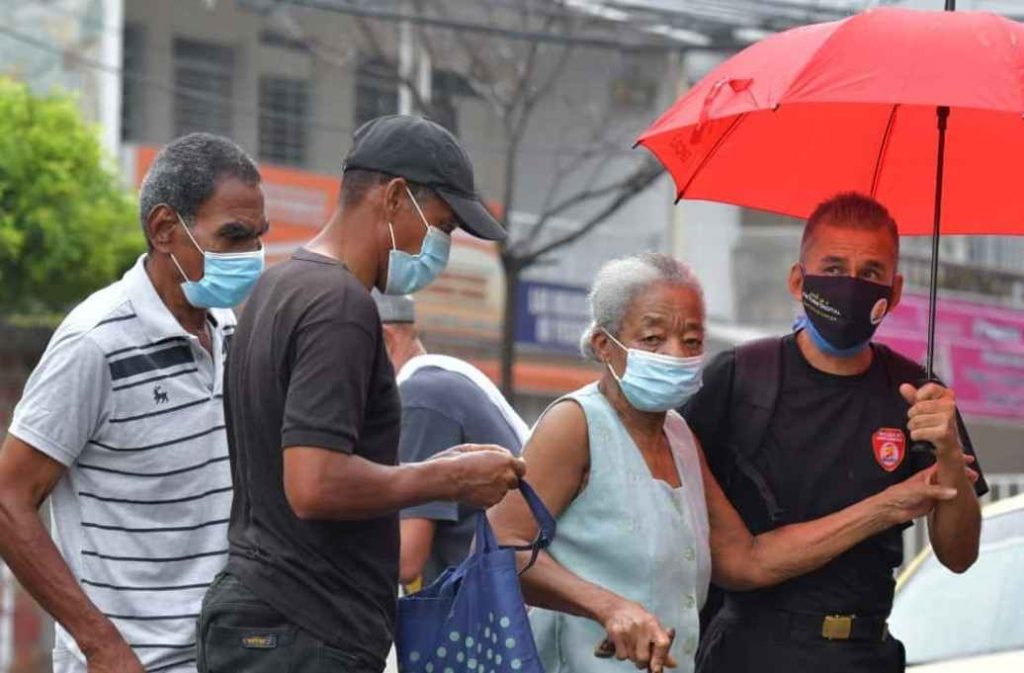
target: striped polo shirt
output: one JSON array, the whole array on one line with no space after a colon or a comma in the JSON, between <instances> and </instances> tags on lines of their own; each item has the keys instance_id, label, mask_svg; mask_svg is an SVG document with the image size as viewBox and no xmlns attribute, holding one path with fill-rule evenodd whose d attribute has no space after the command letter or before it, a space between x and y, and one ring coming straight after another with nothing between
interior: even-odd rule
<instances>
[{"instance_id":1,"label":"striped polo shirt","mask_svg":"<svg viewBox=\"0 0 1024 673\"><path fill-rule=\"evenodd\" d=\"M113 621L149 672L195 671L195 622L205 590L227 559L227 530L232 494L222 399L222 371L235 320L231 310L210 310L207 319L213 347L211 354L177 322L158 295L145 270L143 257L121 280L92 295L70 313L53 336L16 409L9 432L68 468L51 495L54 541L92 602ZM55 672L85 671L84 658L73 639L58 624L54 652Z\"/></svg>"}]
</instances>

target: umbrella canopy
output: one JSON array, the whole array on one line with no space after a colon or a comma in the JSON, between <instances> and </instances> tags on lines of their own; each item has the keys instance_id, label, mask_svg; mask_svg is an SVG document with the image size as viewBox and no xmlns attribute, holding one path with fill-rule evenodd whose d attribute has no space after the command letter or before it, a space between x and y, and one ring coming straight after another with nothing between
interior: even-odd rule
<instances>
[{"instance_id":1,"label":"umbrella canopy","mask_svg":"<svg viewBox=\"0 0 1024 673\"><path fill-rule=\"evenodd\" d=\"M1024 25L993 14L977 12L930 12L882 7L843 20L797 28L760 41L722 64L678 101L640 137L638 143L652 151L674 177L679 197L720 201L806 218L818 203L841 191L858 191L872 196L888 206L904 235L931 234L936 204L937 106L950 107L945 149L941 231L947 234L1024 234Z\"/></svg>"}]
</instances>

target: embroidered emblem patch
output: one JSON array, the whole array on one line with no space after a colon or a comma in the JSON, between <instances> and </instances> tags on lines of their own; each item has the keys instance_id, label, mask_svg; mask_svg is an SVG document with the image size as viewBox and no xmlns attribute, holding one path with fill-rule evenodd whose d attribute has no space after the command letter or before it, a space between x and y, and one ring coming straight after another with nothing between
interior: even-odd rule
<instances>
[{"instance_id":1,"label":"embroidered emblem patch","mask_svg":"<svg viewBox=\"0 0 1024 673\"><path fill-rule=\"evenodd\" d=\"M902 463L906 454L906 439L902 430L890 428L879 428L872 436L873 451L877 462L886 472L891 472L897 469Z\"/></svg>"}]
</instances>

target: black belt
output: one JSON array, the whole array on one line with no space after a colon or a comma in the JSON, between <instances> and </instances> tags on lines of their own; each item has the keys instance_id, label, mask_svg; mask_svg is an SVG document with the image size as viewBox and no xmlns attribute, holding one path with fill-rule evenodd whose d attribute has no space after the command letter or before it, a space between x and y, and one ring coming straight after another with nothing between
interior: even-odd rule
<instances>
[{"instance_id":1,"label":"black belt","mask_svg":"<svg viewBox=\"0 0 1024 673\"><path fill-rule=\"evenodd\" d=\"M874 615L835 614L793 612L734 602L727 600L724 611L737 621L737 627L741 630L746 627L769 631L782 638L852 641L864 641L883 642L889 638L888 624L885 617Z\"/></svg>"}]
</instances>

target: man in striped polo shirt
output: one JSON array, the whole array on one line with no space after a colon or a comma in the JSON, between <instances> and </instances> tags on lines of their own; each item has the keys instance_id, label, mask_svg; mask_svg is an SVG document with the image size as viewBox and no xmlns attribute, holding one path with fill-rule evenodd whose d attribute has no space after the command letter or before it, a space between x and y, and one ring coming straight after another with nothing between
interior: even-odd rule
<instances>
[{"instance_id":1,"label":"man in striped polo shirt","mask_svg":"<svg viewBox=\"0 0 1024 673\"><path fill-rule=\"evenodd\" d=\"M230 140L206 134L191 134L169 144L157 157L140 190L140 216L150 249L122 279L86 299L62 322L26 386L0 454L0 552L22 584L57 621L54 673L178 673L195 670L195 621L205 589L227 559L226 531L232 495L222 398L222 374L235 319L230 307L243 300L263 268L261 237L267 228L260 177L254 162ZM52 510L52 539L38 516L38 507L50 495Z\"/></svg>"}]
</instances>

